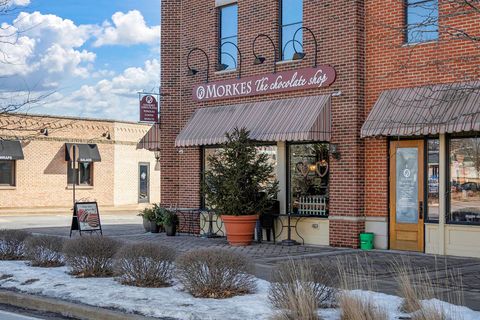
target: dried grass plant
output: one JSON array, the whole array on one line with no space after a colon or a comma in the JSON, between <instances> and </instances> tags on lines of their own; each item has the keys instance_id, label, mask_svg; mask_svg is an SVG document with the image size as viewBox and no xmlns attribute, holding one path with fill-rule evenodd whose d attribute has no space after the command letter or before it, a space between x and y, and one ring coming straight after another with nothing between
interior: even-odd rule
<instances>
[{"instance_id":1,"label":"dried grass plant","mask_svg":"<svg viewBox=\"0 0 480 320\"><path fill-rule=\"evenodd\" d=\"M30 262L31 265L37 267L58 267L64 265L64 257L62 251L64 242L63 238L52 236L43 235L39 236L32 236L26 239L25 243L26 253L26 257Z\"/></svg>"},{"instance_id":2,"label":"dried grass plant","mask_svg":"<svg viewBox=\"0 0 480 320\"><path fill-rule=\"evenodd\" d=\"M364 296L362 297L348 293L349 292L342 292L339 296L338 300L341 311L341 320L388 320L389 316L387 311L374 303L369 297Z\"/></svg>"},{"instance_id":3,"label":"dried grass plant","mask_svg":"<svg viewBox=\"0 0 480 320\"><path fill-rule=\"evenodd\" d=\"M174 269L175 251L171 248L151 243L136 243L124 245L115 256L115 270L118 277L118 281L123 284L142 287L163 287L171 285Z\"/></svg>"},{"instance_id":4,"label":"dried grass plant","mask_svg":"<svg viewBox=\"0 0 480 320\"><path fill-rule=\"evenodd\" d=\"M28 232L20 230L0 230L0 260L21 260L25 258L25 240L31 235Z\"/></svg>"},{"instance_id":5,"label":"dried grass plant","mask_svg":"<svg viewBox=\"0 0 480 320\"><path fill-rule=\"evenodd\" d=\"M230 250L214 248L206 248L208 249L193 250L179 256L176 261L177 275L185 290L189 292L195 297L222 299L245 294L252 293L256 288L255 278L252 275L253 266L250 260L245 256Z\"/></svg>"},{"instance_id":6,"label":"dried grass plant","mask_svg":"<svg viewBox=\"0 0 480 320\"><path fill-rule=\"evenodd\" d=\"M70 266L71 274L80 277L98 277L113 276L113 259L120 246L119 242L111 238L100 236L91 235L67 240L64 245L63 250L67 264Z\"/></svg>"}]
</instances>

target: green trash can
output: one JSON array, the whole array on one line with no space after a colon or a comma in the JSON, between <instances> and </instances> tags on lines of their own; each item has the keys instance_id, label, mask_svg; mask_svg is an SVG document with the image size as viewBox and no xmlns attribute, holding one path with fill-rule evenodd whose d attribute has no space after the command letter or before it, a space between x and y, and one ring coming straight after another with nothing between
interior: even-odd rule
<instances>
[{"instance_id":1,"label":"green trash can","mask_svg":"<svg viewBox=\"0 0 480 320\"><path fill-rule=\"evenodd\" d=\"M363 250L369 250L373 249L374 235L374 233L366 232L368 233L360 233L360 249Z\"/></svg>"}]
</instances>

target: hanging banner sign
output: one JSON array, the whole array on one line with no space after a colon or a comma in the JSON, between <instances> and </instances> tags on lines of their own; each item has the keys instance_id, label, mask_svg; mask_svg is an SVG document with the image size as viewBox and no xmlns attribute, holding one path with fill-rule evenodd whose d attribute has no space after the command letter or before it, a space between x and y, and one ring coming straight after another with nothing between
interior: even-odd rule
<instances>
[{"instance_id":1,"label":"hanging banner sign","mask_svg":"<svg viewBox=\"0 0 480 320\"><path fill-rule=\"evenodd\" d=\"M157 123L158 121L158 103L156 99L153 95L146 95L141 98L140 103L140 122L144 122Z\"/></svg>"},{"instance_id":2,"label":"hanging banner sign","mask_svg":"<svg viewBox=\"0 0 480 320\"><path fill-rule=\"evenodd\" d=\"M72 235L72 231L79 231L81 236L81 232L90 232L99 231L102 235L102 229L100 221L100 216L97 202L76 202L74 207L74 211L71 225L70 236Z\"/></svg>"},{"instance_id":3,"label":"hanging banner sign","mask_svg":"<svg viewBox=\"0 0 480 320\"><path fill-rule=\"evenodd\" d=\"M193 88L192 96L195 101L206 101L233 98L260 95L274 93L300 90L307 89L327 87L334 83L336 78L336 72L334 68L328 65L322 65L320 66L274 73L274 74L252 76L238 79L234 79L196 85Z\"/></svg>"}]
</instances>

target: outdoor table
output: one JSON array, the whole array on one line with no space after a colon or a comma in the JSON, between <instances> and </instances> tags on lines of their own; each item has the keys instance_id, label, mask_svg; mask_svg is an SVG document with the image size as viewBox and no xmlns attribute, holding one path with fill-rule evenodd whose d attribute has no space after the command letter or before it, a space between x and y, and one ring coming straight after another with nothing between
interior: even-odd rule
<instances>
[{"instance_id":1,"label":"outdoor table","mask_svg":"<svg viewBox=\"0 0 480 320\"><path fill-rule=\"evenodd\" d=\"M287 217L287 223L286 225L283 219L279 219L281 224L280 230L278 234L274 235L274 240L281 236L281 235L286 227L287 231L287 239L281 240L281 245L289 246L296 245L300 244L300 243L292 239L291 236L292 229L294 229L297 236L302 240L302 244L305 244L305 239L298 233L297 225L300 220L304 218L322 218L324 219L328 217L324 215L301 214L293 213L289 213L285 214L278 214L274 216L281 218L282 217ZM292 225L292 218L294 218L294 222Z\"/></svg>"}]
</instances>

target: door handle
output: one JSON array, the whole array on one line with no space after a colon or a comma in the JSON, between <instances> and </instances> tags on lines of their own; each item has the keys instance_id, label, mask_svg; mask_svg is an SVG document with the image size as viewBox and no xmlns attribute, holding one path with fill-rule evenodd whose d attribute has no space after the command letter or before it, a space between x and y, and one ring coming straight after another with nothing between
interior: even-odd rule
<instances>
[{"instance_id":1,"label":"door handle","mask_svg":"<svg viewBox=\"0 0 480 320\"><path fill-rule=\"evenodd\" d=\"M423 201L419 201L419 209L418 207L419 211L418 209L419 215L419 219L422 220L423 220Z\"/></svg>"}]
</instances>

